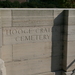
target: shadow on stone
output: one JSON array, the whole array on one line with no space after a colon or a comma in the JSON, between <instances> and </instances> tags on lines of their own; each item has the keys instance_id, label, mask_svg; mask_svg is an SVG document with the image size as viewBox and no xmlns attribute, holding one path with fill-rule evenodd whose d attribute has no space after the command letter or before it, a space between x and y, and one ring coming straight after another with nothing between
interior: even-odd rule
<instances>
[{"instance_id":1,"label":"shadow on stone","mask_svg":"<svg viewBox=\"0 0 75 75\"><path fill-rule=\"evenodd\" d=\"M52 54L51 67L51 71L56 73L54 74L56 75L62 75L62 69L63 55L63 39L64 35L63 37L64 31L64 15L65 11L63 10L61 13L59 9L60 14L56 16L55 13L57 12L54 12L54 16L55 14L54 19L54 26L52 28Z\"/></svg>"}]
</instances>

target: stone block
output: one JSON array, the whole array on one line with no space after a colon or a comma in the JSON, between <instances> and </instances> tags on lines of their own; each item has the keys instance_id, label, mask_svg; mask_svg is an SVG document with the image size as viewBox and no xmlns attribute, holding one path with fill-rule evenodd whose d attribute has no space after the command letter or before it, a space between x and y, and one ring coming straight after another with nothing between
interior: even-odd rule
<instances>
[{"instance_id":1,"label":"stone block","mask_svg":"<svg viewBox=\"0 0 75 75\"><path fill-rule=\"evenodd\" d=\"M35 74L36 75L55 75L55 72L47 72L47 73Z\"/></svg>"},{"instance_id":2,"label":"stone block","mask_svg":"<svg viewBox=\"0 0 75 75\"><path fill-rule=\"evenodd\" d=\"M51 41L52 35L52 27L50 26L45 26L43 27L15 27L3 28L3 41L4 39L3 43L4 45L7 44L5 45L10 44L20 44L30 42L34 43L35 42L46 42Z\"/></svg>"},{"instance_id":3,"label":"stone block","mask_svg":"<svg viewBox=\"0 0 75 75\"><path fill-rule=\"evenodd\" d=\"M1 9L0 12L0 29L2 26L1 15Z\"/></svg>"},{"instance_id":4,"label":"stone block","mask_svg":"<svg viewBox=\"0 0 75 75\"><path fill-rule=\"evenodd\" d=\"M75 36L75 26L73 25L69 26L68 27L68 36L67 34L68 38L68 41L74 41L75 39L74 40Z\"/></svg>"},{"instance_id":5,"label":"stone block","mask_svg":"<svg viewBox=\"0 0 75 75\"><path fill-rule=\"evenodd\" d=\"M5 45L7 46L2 46L1 49L0 53L1 51L0 55L1 53L1 58L6 62L12 61L12 45Z\"/></svg>"},{"instance_id":6,"label":"stone block","mask_svg":"<svg viewBox=\"0 0 75 75\"><path fill-rule=\"evenodd\" d=\"M12 10L1 10L1 15L2 27L12 26L12 22L11 19L12 21L11 11Z\"/></svg>"},{"instance_id":7,"label":"stone block","mask_svg":"<svg viewBox=\"0 0 75 75\"><path fill-rule=\"evenodd\" d=\"M65 49L64 52L64 58L63 63L64 63L63 67L65 71L72 71L75 67L75 41L69 41L69 43L68 41Z\"/></svg>"},{"instance_id":8,"label":"stone block","mask_svg":"<svg viewBox=\"0 0 75 75\"><path fill-rule=\"evenodd\" d=\"M39 10L14 10L12 11L13 19L13 26L42 26L46 25L46 26L48 25L51 26L49 25L53 26L53 10L41 10L43 11Z\"/></svg>"},{"instance_id":9,"label":"stone block","mask_svg":"<svg viewBox=\"0 0 75 75\"><path fill-rule=\"evenodd\" d=\"M10 17L11 15L11 10L1 10L1 16L3 17L7 17L5 16Z\"/></svg>"},{"instance_id":10,"label":"stone block","mask_svg":"<svg viewBox=\"0 0 75 75\"><path fill-rule=\"evenodd\" d=\"M75 68L75 64L73 65L69 68L68 67L67 71L73 71Z\"/></svg>"},{"instance_id":11,"label":"stone block","mask_svg":"<svg viewBox=\"0 0 75 75\"><path fill-rule=\"evenodd\" d=\"M52 53L50 52L52 52L51 49L51 42L42 42L38 43L31 43L19 44L13 45L13 60L24 60L33 59L46 57L50 57Z\"/></svg>"},{"instance_id":12,"label":"stone block","mask_svg":"<svg viewBox=\"0 0 75 75\"><path fill-rule=\"evenodd\" d=\"M13 75L13 62L7 62L9 63L5 63L6 69L6 75ZM16 66L15 65L15 67L16 67Z\"/></svg>"},{"instance_id":13,"label":"stone block","mask_svg":"<svg viewBox=\"0 0 75 75\"><path fill-rule=\"evenodd\" d=\"M63 72L63 75L72 75L72 72Z\"/></svg>"},{"instance_id":14,"label":"stone block","mask_svg":"<svg viewBox=\"0 0 75 75\"><path fill-rule=\"evenodd\" d=\"M70 64L74 65L75 63L75 56L68 56L67 59L67 66L71 65Z\"/></svg>"},{"instance_id":15,"label":"stone block","mask_svg":"<svg viewBox=\"0 0 75 75\"><path fill-rule=\"evenodd\" d=\"M0 11L0 18L1 16L1 9Z\"/></svg>"},{"instance_id":16,"label":"stone block","mask_svg":"<svg viewBox=\"0 0 75 75\"><path fill-rule=\"evenodd\" d=\"M0 28L0 48L2 45L2 38L3 40L2 35L2 28Z\"/></svg>"},{"instance_id":17,"label":"stone block","mask_svg":"<svg viewBox=\"0 0 75 75\"><path fill-rule=\"evenodd\" d=\"M1 57L1 46L0 48L0 59Z\"/></svg>"},{"instance_id":18,"label":"stone block","mask_svg":"<svg viewBox=\"0 0 75 75\"><path fill-rule=\"evenodd\" d=\"M75 25L70 25L72 26L68 26L68 35L75 35Z\"/></svg>"},{"instance_id":19,"label":"stone block","mask_svg":"<svg viewBox=\"0 0 75 75\"><path fill-rule=\"evenodd\" d=\"M75 41L75 35L67 35L68 37L68 41Z\"/></svg>"},{"instance_id":20,"label":"stone block","mask_svg":"<svg viewBox=\"0 0 75 75\"><path fill-rule=\"evenodd\" d=\"M75 41L69 41L67 44L67 56L75 56Z\"/></svg>"},{"instance_id":21,"label":"stone block","mask_svg":"<svg viewBox=\"0 0 75 75\"><path fill-rule=\"evenodd\" d=\"M67 64L66 71L71 71L75 69L75 56L68 56L67 59Z\"/></svg>"},{"instance_id":22,"label":"stone block","mask_svg":"<svg viewBox=\"0 0 75 75\"><path fill-rule=\"evenodd\" d=\"M54 13L53 14L54 10L12 10L12 15L15 16L46 16L49 17L47 16L53 17Z\"/></svg>"},{"instance_id":23,"label":"stone block","mask_svg":"<svg viewBox=\"0 0 75 75\"><path fill-rule=\"evenodd\" d=\"M0 75L2 75L2 72L0 70Z\"/></svg>"},{"instance_id":24,"label":"stone block","mask_svg":"<svg viewBox=\"0 0 75 75\"><path fill-rule=\"evenodd\" d=\"M42 16L13 16L12 22L13 20L13 26L53 26L53 17L47 17L49 16L45 17L47 16L40 17Z\"/></svg>"},{"instance_id":25,"label":"stone block","mask_svg":"<svg viewBox=\"0 0 75 75\"><path fill-rule=\"evenodd\" d=\"M75 25L75 17L74 16L72 17L68 17L68 25Z\"/></svg>"},{"instance_id":26,"label":"stone block","mask_svg":"<svg viewBox=\"0 0 75 75\"><path fill-rule=\"evenodd\" d=\"M43 58L41 59L37 59L24 61L19 61L13 62L13 75L22 75L20 74L25 75L34 75L32 74L36 75L34 74L39 74L47 72L50 72L51 70L51 61L50 60L52 59L48 58Z\"/></svg>"},{"instance_id":27,"label":"stone block","mask_svg":"<svg viewBox=\"0 0 75 75\"><path fill-rule=\"evenodd\" d=\"M22 74L22 75L31 75L31 74L28 74L28 71L31 72L32 71L32 68L29 68L30 67L30 65L28 66L29 63L25 61L19 62L18 64L17 62L9 62L9 63L7 63L5 65L6 66L6 70L7 70L7 75L13 75L14 74L14 75L17 75L18 73L19 72L20 74L19 75ZM55 73L54 72L44 72L44 73L37 73L37 74L32 74L32 75L55 75ZM14 70L15 67L16 71ZM26 70L27 68L28 70ZM41 67L38 65L38 66ZM18 68L19 65L19 68ZM15 66L15 65L17 65ZM25 67L27 67L25 68ZM22 69L20 70L20 69ZM24 70L22 71L22 70ZM40 62L40 61L39 61ZM36 63L35 64L36 64ZM33 65L34 65L34 64ZM24 65L24 66L23 65ZM37 66L37 65L36 65ZM22 66L23 66L23 67ZM34 66L33 66L34 67ZM18 69L17 68L18 68ZM31 69L31 70L30 70ZM19 70L19 71L18 70ZM34 72L34 71L33 71ZM21 72L21 73L20 72Z\"/></svg>"},{"instance_id":28,"label":"stone block","mask_svg":"<svg viewBox=\"0 0 75 75\"><path fill-rule=\"evenodd\" d=\"M63 10L54 10L54 17L56 17L61 14L62 17L63 15Z\"/></svg>"},{"instance_id":29,"label":"stone block","mask_svg":"<svg viewBox=\"0 0 75 75\"><path fill-rule=\"evenodd\" d=\"M73 41L75 40L74 37L75 39L75 26L73 25L69 26L71 25L67 26L69 27L65 26L65 30L66 30L64 34L65 38L64 36L64 40Z\"/></svg>"},{"instance_id":30,"label":"stone block","mask_svg":"<svg viewBox=\"0 0 75 75\"><path fill-rule=\"evenodd\" d=\"M0 29L2 27L2 23L1 18L0 16Z\"/></svg>"},{"instance_id":31,"label":"stone block","mask_svg":"<svg viewBox=\"0 0 75 75\"><path fill-rule=\"evenodd\" d=\"M69 17L75 17L75 10L69 10Z\"/></svg>"}]
</instances>

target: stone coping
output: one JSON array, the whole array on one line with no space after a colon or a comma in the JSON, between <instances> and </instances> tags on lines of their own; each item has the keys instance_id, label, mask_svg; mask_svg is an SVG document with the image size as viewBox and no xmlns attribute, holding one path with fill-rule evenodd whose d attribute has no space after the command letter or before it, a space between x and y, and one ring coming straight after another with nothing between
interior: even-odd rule
<instances>
[{"instance_id":1,"label":"stone coping","mask_svg":"<svg viewBox=\"0 0 75 75\"><path fill-rule=\"evenodd\" d=\"M74 8L0 8L0 10L75 10Z\"/></svg>"}]
</instances>

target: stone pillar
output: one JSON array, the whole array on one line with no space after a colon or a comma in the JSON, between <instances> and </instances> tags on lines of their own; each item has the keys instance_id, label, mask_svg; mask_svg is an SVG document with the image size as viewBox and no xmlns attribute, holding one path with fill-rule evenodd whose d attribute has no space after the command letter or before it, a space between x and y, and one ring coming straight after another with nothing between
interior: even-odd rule
<instances>
[{"instance_id":1,"label":"stone pillar","mask_svg":"<svg viewBox=\"0 0 75 75\"><path fill-rule=\"evenodd\" d=\"M73 74L69 74L75 69L75 10L69 10L67 14L69 15L66 16L67 20L66 18L67 22L65 26L65 31L64 36L65 34L64 43L64 50L63 55L64 53L64 59L63 64L64 62L63 69L64 70L66 71L66 75L70 75L68 74L72 75Z\"/></svg>"}]
</instances>

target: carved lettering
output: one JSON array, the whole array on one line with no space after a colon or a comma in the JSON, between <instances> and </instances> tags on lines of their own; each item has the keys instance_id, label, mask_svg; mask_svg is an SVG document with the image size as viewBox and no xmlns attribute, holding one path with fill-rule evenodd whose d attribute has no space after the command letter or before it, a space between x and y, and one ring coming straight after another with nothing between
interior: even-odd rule
<instances>
[{"instance_id":1,"label":"carved lettering","mask_svg":"<svg viewBox=\"0 0 75 75\"><path fill-rule=\"evenodd\" d=\"M17 41L26 41L29 40L27 41L31 40L34 41L39 40L43 40L50 39L50 35L31 35L27 36L23 36L17 37L14 39Z\"/></svg>"},{"instance_id":2,"label":"carved lettering","mask_svg":"<svg viewBox=\"0 0 75 75\"><path fill-rule=\"evenodd\" d=\"M36 41L44 41L52 39L51 38L51 27L47 26L49 27L17 27L7 28L3 28L4 32L3 33L4 38L8 39L7 40L11 39L9 40L14 40L11 42L15 42L14 41L17 42L24 42L29 41L27 42L31 41L35 42ZM8 42L9 42L10 41L8 41Z\"/></svg>"},{"instance_id":3,"label":"carved lettering","mask_svg":"<svg viewBox=\"0 0 75 75\"><path fill-rule=\"evenodd\" d=\"M32 29L33 28L29 29L24 28L26 29L20 29L14 28L16 29L11 28L13 29L5 29L4 32L5 30L5 35L8 35L6 36L10 35L21 34L29 33L29 34L33 33L31 34L36 33L45 33L50 32L50 28L40 28L34 29L36 28Z\"/></svg>"}]
</instances>

